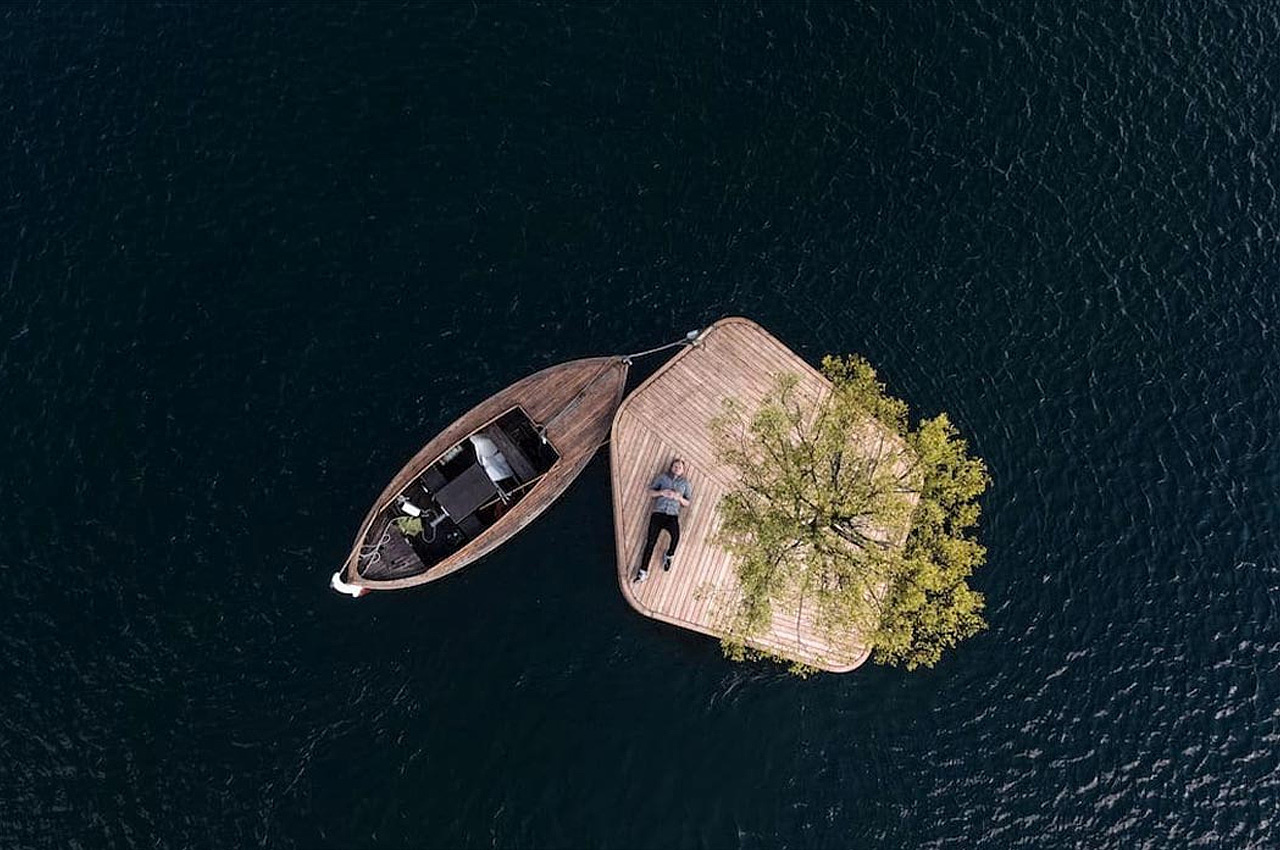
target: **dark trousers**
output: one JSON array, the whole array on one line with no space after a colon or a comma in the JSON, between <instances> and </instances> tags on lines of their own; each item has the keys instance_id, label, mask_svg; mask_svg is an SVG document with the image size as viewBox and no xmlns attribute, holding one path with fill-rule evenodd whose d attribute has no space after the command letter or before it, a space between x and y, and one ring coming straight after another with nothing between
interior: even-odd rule
<instances>
[{"instance_id":1,"label":"dark trousers","mask_svg":"<svg viewBox=\"0 0 1280 850\"><path fill-rule=\"evenodd\" d=\"M664 530L670 534L670 541L666 552L667 556L674 556L680 537L680 529L678 516L657 512L651 514L644 551L640 565L640 569L647 569L660 532Z\"/></svg>"}]
</instances>

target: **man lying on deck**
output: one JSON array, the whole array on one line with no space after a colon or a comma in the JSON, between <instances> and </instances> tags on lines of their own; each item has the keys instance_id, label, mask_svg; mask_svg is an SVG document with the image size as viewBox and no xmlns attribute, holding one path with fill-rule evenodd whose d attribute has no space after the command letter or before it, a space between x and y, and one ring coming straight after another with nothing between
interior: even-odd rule
<instances>
[{"instance_id":1,"label":"man lying on deck","mask_svg":"<svg viewBox=\"0 0 1280 850\"><path fill-rule=\"evenodd\" d=\"M685 462L677 457L670 463L669 472L658 475L650 486L649 494L654 503L650 519L645 546L641 560L632 582L644 582L648 576L648 566L660 532L664 530L668 532L670 540L663 561L663 571L669 571L680 538L679 513L682 506L689 506L692 495L691 487L685 476Z\"/></svg>"}]
</instances>

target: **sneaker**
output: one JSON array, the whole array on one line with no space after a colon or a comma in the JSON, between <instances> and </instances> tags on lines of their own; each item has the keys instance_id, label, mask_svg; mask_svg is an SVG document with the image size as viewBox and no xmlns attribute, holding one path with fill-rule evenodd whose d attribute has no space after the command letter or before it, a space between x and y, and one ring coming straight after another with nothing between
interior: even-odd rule
<instances>
[{"instance_id":1,"label":"sneaker","mask_svg":"<svg viewBox=\"0 0 1280 850\"><path fill-rule=\"evenodd\" d=\"M633 583L642 583L647 579L648 575L648 569L641 568L635 575L633 579Z\"/></svg>"},{"instance_id":2,"label":"sneaker","mask_svg":"<svg viewBox=\"0 0 1280 850\"><path fill-rule=\"evenodd\" d=\"M665 555L663 559L663 571L665 572L670 570L673 559L673 555Z\"/></svg>"}]
</instances>

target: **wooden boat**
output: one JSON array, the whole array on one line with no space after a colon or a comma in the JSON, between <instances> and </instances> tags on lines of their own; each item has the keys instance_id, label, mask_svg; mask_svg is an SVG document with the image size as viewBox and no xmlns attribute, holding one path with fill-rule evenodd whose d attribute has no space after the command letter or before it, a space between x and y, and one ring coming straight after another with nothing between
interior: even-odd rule
<instances>
[{"instance_id":1,"label":"wooden boat","mask_svg":"<svg viewBox=\"0 0 1280 850\"><path fill-rule=\"evenodd\" d=\"M471 409L424 446L390 482L364 520L349 555L332 582L335 589L357 596L369 589L401 589L440 579L489 553L534 520L572 483L608 436L614 414L621 401L631 357L597 357L552 366L515 383Z\"/></svg>"}]
</instances>

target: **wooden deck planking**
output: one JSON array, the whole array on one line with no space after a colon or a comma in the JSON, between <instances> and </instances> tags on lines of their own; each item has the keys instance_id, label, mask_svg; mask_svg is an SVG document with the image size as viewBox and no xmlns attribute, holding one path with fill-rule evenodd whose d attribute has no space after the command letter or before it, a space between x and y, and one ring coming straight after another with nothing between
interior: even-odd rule
<instances>
[{"instance_id":1,"label":"wooden deck planking","mask_svg":"<svg viewBox=\"0 0 1280 850\"><path fill-rule=\"evenodd\" d=\"M639 556L639 548L646 528L648 513L639 511L629 512L626 518L628 525L626 532L628 540L634 541L635 551L631 553L633 563ZM640 492L647 489L654 474L647 471L645 466L636 463L631 468L622 486L630 493ZM645 457L660 455L660 443L655 433L646 430L642 435L639 450Z\"/></svg>"},{"instance_id":2,"label":"wooden deck planking","mask_svg":"<svg viewBox=\"0 0 1280 850\"><path fill-rule=\"evenodd\" d=\"M697 560L692 565L692 579L689 587L685 590L682 605L677 608L677 616L682 620L694 622L711 622L711 613L708 609L712 600L701 590L707 585L716 582L718 567L717 549L712 545L700 546ZM716 514L714 508L710 510L704 510L692 530L693 539L711 541L714 537L714 533L719 524L715 522ZM716 488L717 492L723 492L722 488Z\"/></svg>"},{"instance_id":3,"label":"wooden deck planking","mask_svg":"<svg viewBox=\"0 0 1280 850\"><path fill-rule=\"evenodd\" d=\"M614 421L611 450L618 577L625 599L644 615L715 636L738 589L730 556L712 542L717 526L717 505L737 477L716 461L709 423L723 411L723 399L733 396L751 410L771 391L775 374L786 371L799 375L798 399L805 403L822 397L829 389L821 374L752 322L735 318L720 321L705 334L699 345L676 356L623 402ZM682 537L671 573L662 572L657 554L665 550L665 535L659 540L647 582L637 585L631 579L643 545L650 507L646 492L649 482L676 454L687 461L694 499L681 515ZM818 632L808 611L797 622L796 611L777 611L771 632L753 643L759 647L833 672L851 670L865 660L866 652L827 644Z\"/></svg>"}]
</instances>

